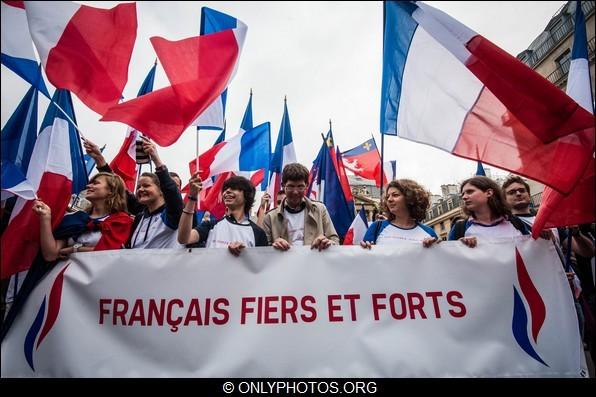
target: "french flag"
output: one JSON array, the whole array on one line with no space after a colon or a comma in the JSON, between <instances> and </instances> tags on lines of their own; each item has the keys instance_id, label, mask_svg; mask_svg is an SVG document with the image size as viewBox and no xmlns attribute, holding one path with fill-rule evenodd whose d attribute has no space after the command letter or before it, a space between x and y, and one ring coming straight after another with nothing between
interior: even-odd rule
<instances>
[{"instance_id":1,"label":"french flag","mask_svg":"<svg viewBox=\"0 0 596 397\"><path fill-rule=\"evenodd\" d=\"M366 217L366 213L363 205L360 210L354 219L347 232L342 245L358 245L362 241L365 234L368 229L368 222Z\"/></svg>"},{"instance_id":2,"label":"french flag","mask_svg":"<svg viewBox=\"0 0 596 397\"><path fill-rule=\"evenodd\" d=\"M38 88L41 93L50 98L50 96L42 77L40 68L35 56L33 46L33 42L30 34L25 9L24 1L1 1L1 63L14 72L33 86Z\"/></svg>"},{"instance_id":3,"label":"french flag","mask_svg":"<svg viewBox=\"0 0 596 397\"><path fill-rule=\"evenodd\" d=\"M532 236L536 239L545 227L561 227L595 222L595 202L594 187L596 183L594 158L592 158L590 166L584 172L576 189L566 196L548 187L544 189L540 206L532 228ZM580 1L576 1L575 22L575 30L566 92L572 98L584 109L593 114L593 101L589 68L586 28L586 24Z\"/></svg>"},{"instance_id":4,"label":"french flag","mask_svg":"<svg viewBox=\"0 0 596 397\"><path fill-rule=\"evenodd\" d=\"M44 119L32 153L26 177L37 192L37 196L52 208L52 227L55 228L60 222L65 212L71 196L74 186L86 180L86 174L83 162L79 139L75 129L56 108L53 103L58 104L73 120L72 102L68 91L56 90ZM39 249L39 235L40 231L39 218L31 209L33 202L18 198L12 213L10 221L0 241L1 249L1 280L7 279L14 274L28 269L32 263Z\"/></svg>"},{"instance_id":5,"label":"french flag","mask_svg":"<svg viewBox=\"0 0 596 397\"><path fill-rule=\"evenodd\" d=\"M358 146L342 153L344 166L355 174L365 179L374 180L377 187L380 187L381 158L374 138L372 138ZM387 184L387 179L385 174L383 184Z\"/></svg>"},{"instance_id":6,"label":"french flag","mask_svg":"<svg viewBox=\"0 0 596 397\"><path fill-rule=\"evenodd\" d=\"M201 129L210 130L223 130L225 121L225 111L227 95L227 88L223 93L212 102L199 116L192 124ZM201 7L200 36L223 31L229 29L234 29L238 27L238 20L231 16L207 7Z\"/></svg>"},{"instance_id":7,"label":"french flag","mask_svg":"<svg viewBox=\"0 0 596 397\"><path fill-rule=\"evenodd\" d=\"M136 157L136 142L139 138L139 132L132 128L128 128L125 139L119 151L110 164L110 168L118 175L122 178L125 183L127 190L131 192L135 191L135 186L138 167ZM137 96L139 97L148 93L152 92L153 89L156 67L155 63L148 73L139 90Z\"/></svg>"},{"instance_id":8,"label":"french flag","mask_svg":"<svg viewBox=\"0 0 596 397\"><path fill-rule=\"evenodd\" d=\"M112 106L118 103L128 78L128 68L136 38L137 24L135 3L121 4L111 9L101 9L68 2L55 2L49 3L33 1L26 1L25 6L30 32L49 80L57 88L70 90L89 108L102 115Z\"/></svg>"},{"instance_id":9,"label":"french flag","mask_svg":"<svg viewBox=\"0 0 596 397\"><path fill-rule=\"evenodd\" d=\"M287 105L287 101L284 97L284 111L276 144L275 152L272 154L269 166L269 173L268 192L273 199L274 204L277 200L277 194L280 189L282 172L285 165L297 162L296 157Z\"/></svg>"},{"instance_id":10,"label":"french flag","mask_svg":"<svg viewBox=\"0 0 596 397\"><path fill-rule=\"evenodd\" d=\"M225 172L248 171L256 171L265 167L269 157L262 155L270 152L270 123L266 122L250 130L217 144L199 156L199 161L200 177L202 181L210 180L211 177ZM189 162L190 175L194 174L196 170L197 161L194 159Z\"/></svg>"},{"instance_id":11,"label":"french flag","mask_svg":"<svg viewBox=\"0 0 596 397\"><path fill-rule=\"evenodd\" d=\"M387 1L385 5L383 71L381 105L381 132L437 147L458 156L493 165L541 182L565 194L574 188L591 161L594 147L594 117L558 88L515 58L446 14L421 2Z\"/></svg>"},{"instance_id":12,"label":"french flag","mask_svg":"<svg viewBox=\"0 0 596 397\"><path fill-rule=\"evenodd\" d=\"M237 27L219 32L172 42L159 37L152 37L151 41L171 85L134 99L119 104L113 107L103 115L101 121L120 121L142 132L161 146L168 146L177 141L182 134L220 95L225 90L235 73L246 34L247 26L237 19Z\"/></svg>"}]
</instances>

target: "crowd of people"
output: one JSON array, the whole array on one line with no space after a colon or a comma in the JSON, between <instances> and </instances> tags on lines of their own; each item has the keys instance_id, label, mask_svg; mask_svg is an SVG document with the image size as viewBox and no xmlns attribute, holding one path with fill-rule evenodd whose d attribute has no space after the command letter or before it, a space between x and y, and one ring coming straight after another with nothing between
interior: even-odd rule
<instances>
[{"instance_id":1,"label":"crowd of people","mask_svg":"<svg viewBox=\"0 0 596 397\"><path fill-rule=\"evenodd\" d=\"M203 187L198 172L191 176L185 202L182 197L180 176L170 171L160 158L155 144L145 139L142 144L143 150L155 166L155 172L144 172L138 179L135 193L127 191L123 180L110 169L98 146L87 139L84 143L85 151L95 160L99 172L92 177L86 187L85 197L91 204L86 210L67 213L56 230L52 231L51 208L40 199L34 202L33 211L39 218L41 253L27 274L17 294L10 299L3 295L2 338L32 290L53 263L74 253L123 248L227 248L232 255L238 256L249 247L269 246L280 251L287 251L296 246L307 246L320 251L342 243L324 203L308 199L309 170L299 163L287 164L282 171L281 191L277 195L277 202L269 209L270 195L264 193L255 218L251 218L250 213L255 202L256 190L251 181L241 176L233 176L224 182L221 193L226 210L224 218L217 220L197 219L196 205ZM486 176L475 176L462 182L460 189L464 219L457 221L451 229L448 240L457 240L471 248L477 247L485 239L521 236L530 234L535 215L532 209L529 186L521 177L510 176L502 186ZM429 249L441 242L434 230L422 223L430 206L430 193L421 185L411 179L396 179L386 186L381 202L381 212L368 229L360 245L369 251L376 245L393 244L397 241L414 241ZM594 225L580 225L565 229L542 230L541 237L552 241L566 270L576 304L581 334L589 347L594 361L596 297L590 259L594 257Z\"/></svg>"}]
</instances>

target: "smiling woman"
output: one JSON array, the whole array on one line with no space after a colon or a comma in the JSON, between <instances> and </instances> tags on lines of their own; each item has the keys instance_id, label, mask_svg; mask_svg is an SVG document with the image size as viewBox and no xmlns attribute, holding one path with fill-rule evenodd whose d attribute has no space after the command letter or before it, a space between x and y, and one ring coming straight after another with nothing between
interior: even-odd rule
<instances>
[{"instance_id":1,"label":"smiling woman","mask_svg":"<svg viewBox=\"0 0 596 397\"><path fill-rule=\"evenodd\" d=\"M37 199L32 209L40 218L40 236L41 248L44 259L48 261L67 258L72 253L122 248L128 237L132 224L132 219L126 211L126 199L124 185L122 180L118 175L107 173L99 173L92 177L87 187L86 199L93 205L86 211L80 211L66 215L54 233L52 233L51 216L51 208L42 201Z\"/></svg>"}]
</instances>

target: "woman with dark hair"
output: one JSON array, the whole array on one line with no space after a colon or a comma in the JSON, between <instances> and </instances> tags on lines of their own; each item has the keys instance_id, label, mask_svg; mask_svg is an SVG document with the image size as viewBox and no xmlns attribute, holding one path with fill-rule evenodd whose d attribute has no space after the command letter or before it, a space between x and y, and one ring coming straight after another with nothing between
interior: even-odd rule
<instances>
[{"instance_id":1,"label":"woman with dark hair","mask_svg":"<svg viewBox=\"0 0 596 397\"><path fill-rule=\"evenodd\" d=\"M414 181L409 179L398 179L389 183L387 187L383 207L386 219L374 222L367 231L361 243L361 247L370 249L373 244L391 244L397 241L413 241L422 242L424 247L429 247L439 239L433 229L420 223L425 217L430 204L430 194L424 188Z\"/></svg>"},{"instance_id":2,"label":"woman with dark hair","mask_svg":"<svg viewBox=\"0 0 596 397\"><path fill-rule=\"evenodd\" d=\"M52 233L51 218L51 208L40 200L35 200L32 210L40 216L40 241L43 258L47 261L53 261L57 259L64 259L73 253L122 248L128 237L132 224L132 219L126 211L126 199L124 183L120 177L114 174L100 172L92 177L87 186L85 198L93 205L86 211L79 211L66 215L54 233Z\"/></svg>"},{"instance_id":3,"label":"woman with dark hair","mask_svg":"<svg viewBox=\"0 0 596 397\"><path fill-rule=\"evenodd\" d=\"M462 210L468 218L455 223L449 235L449 240L459 240L470 248L477 246L477 237L495 238L512 237L530 234L527 226L518 218L512 215L508 206L503 199L500 187L490 178L483 176L476 176L466 180L461 184Z\"/></svg>"},{"instance_id":4,"label":"woman with dark hair","mask_svg":"<svg viewBox=\"0 0 596 397\"><path fill-rule=\"evenodd\" d=\"M189 200L184 209L178 227L178 242L194 247L204 243L206 248L220 248L227 247L233 255L238 256L245 247L267 246L268 242L264 231L248 217L254 203L256 190L252 183L246 178L239 176L233 176L225 181L221 191L224 204L226 208L226 216L217 222L207 221L192 229L192 219L194 215L194 206L202 187L199 176L196 172L189 181Z\"/></svg>"}]
</instances>

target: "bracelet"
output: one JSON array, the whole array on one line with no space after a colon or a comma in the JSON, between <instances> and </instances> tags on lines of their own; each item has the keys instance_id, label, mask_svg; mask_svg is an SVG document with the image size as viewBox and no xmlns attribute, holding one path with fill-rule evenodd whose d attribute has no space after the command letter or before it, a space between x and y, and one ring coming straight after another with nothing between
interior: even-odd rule
<instances>
[{"instance_id":1,"label":"bracelet","mask_svg":"<svg viewBox=\"0 0 596 397\"><path fill-rule=\"evenodd\" d=\"M181 211L186 214L190 214L193 215L194 213L194 211L188 211L184 209Z\"/></svg>"},{"instance_id":2,"label":"bracelet","mask_svg":"<svg viewBox=\"0 0 596 397\"><path fill-rule=\"evenodd\" d=\"M189 196L191 195L187 196L188 199L193 201L197 201L197 197L195 196Z\"/></svg>"}]
</instances>

